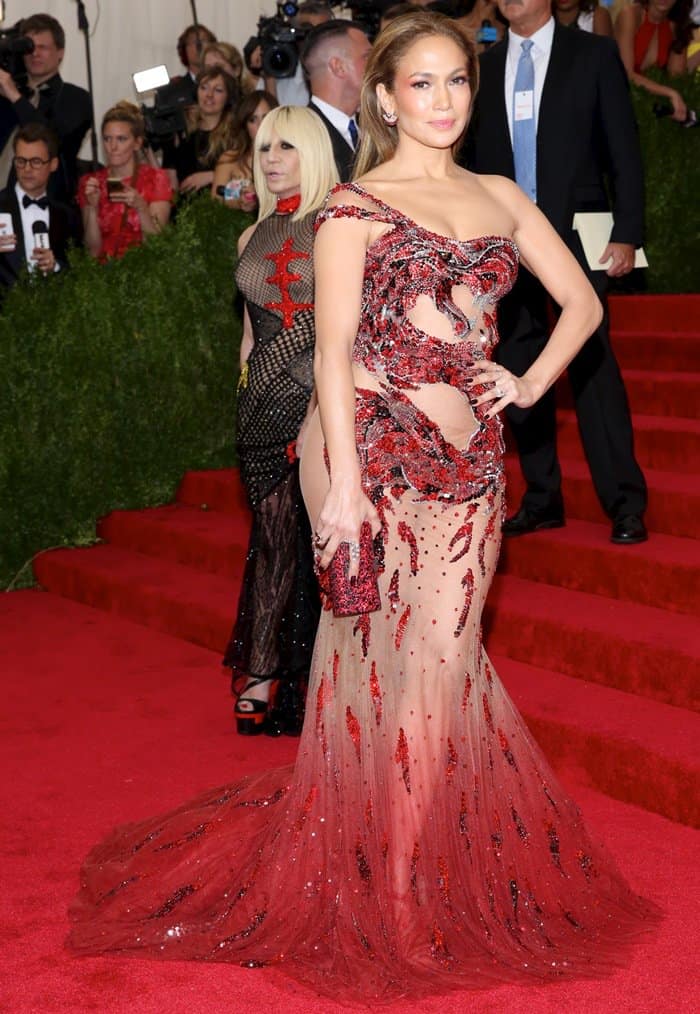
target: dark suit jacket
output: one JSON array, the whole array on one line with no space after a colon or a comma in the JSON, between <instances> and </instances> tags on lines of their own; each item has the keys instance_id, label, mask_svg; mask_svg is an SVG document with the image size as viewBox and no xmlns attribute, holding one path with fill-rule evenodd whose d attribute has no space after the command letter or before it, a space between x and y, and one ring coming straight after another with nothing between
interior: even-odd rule
<instances>
[{"instance_id":1,"label":"dark suit jacket","mask_svg":"<svg viewBox=\"0 0 700 1014\"><path fill-rule=\"evenodd\" d=\"M565 241L580 256L580 247L571 226L575 211L610 211L609 191L614 219L612 241L642 245L644 201L642 160L627 78L614 40L556 25L539 111L537 137L537 204ZM511 142L508 127L504 91L507 38L481 55L480 87L470 130L468 165L477 172L515 177Z\"/></svg>"},{"instance_id":2,"label":"dark suit jacket","mask_svg":"<svg viewBox=\"0 0 700 1014\"><path fill-rule=\"evenodd\" d=\"M0 253L0 287L9 287L15 284L20 276L26 269L26 255L20 210L14 186L0 192L0 212L12 214L13 230L17 239L15 251ZM67 250L70 242L78 243L80 239L79 219L72 209L62 203L49 200L49 236L50 246L62 271L68 269Z\"/></svg>"},{"instance_id":3,"label":"dark suit jacket","mask_svg":"<svg viewBox=\"0 0 700 1014\"><path fill-rule=\"evenodd\" d=\"M60 169L52 175L49 186L49 196L65 202L72 201L75 195L78 177L76 163L78 153L92 120L91 102L89 94L84 88L65 82L58 74L40 86L38 108L34 107L27 98L22 97L14 104L0 97L0 121L3 133L31 122L39 122L49 127L58 135ZM7 181L0 180L0 186L15 185L14 169Z\"/></svg>"},{"instance_id":4,"label":"dark suit jacket","mask_svg":"<svg viewBox=\"0 0 700 1014\"><path fill-rule=\"evenodd\" d=\"M309 102L309 108L313 110L323 123L329 134L340 182L350 182L352 171L355 158L355 153L342 135L315 104Z\"/></svg>"}]
</instances>

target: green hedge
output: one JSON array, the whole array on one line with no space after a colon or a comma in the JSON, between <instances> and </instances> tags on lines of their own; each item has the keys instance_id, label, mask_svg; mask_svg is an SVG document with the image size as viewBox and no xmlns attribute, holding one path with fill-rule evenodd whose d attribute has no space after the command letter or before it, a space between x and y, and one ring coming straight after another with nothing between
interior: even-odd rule
<instances>
[{"instance_id":1,"label":"green hedge","mask_svg":"<svg viewBox=\"0 0 700 1014\"><path fill-rule=\"evenodd\" d=\"M0 318L0 577L3 587L34 552L48 547L94 540L95 520L112 509L140 507L169 501L184 470L228 465L233 461L233 414L240 326L233 308L236 238L249 219L209 200L198 199L179 212L177 225L116 261L101 265L79 251L72 257L72 271L54 278L23 281L8 294Z\"/></svg>"},{"instance_id":2,"label":"green hedge","mask_svg":"<svg viewBox=\"0 0 700 1014\"><path fill-rule=\"evenodd\" d=\"M646 192L646 250L650 268L645 271L647 288L651 292L697 292L700 288L700 258L698 254L700 235L700 216L698 212L698 196L700 192L700 127L684 128L667 117L659 119L653 113L653 105L664 101L641 89L633 88L632 92L644 159ZM700 115L700 76L668 79L660 72L650 72L656 79L674 87L682 94L687 105Z\"/></svg>"}]
</instances>

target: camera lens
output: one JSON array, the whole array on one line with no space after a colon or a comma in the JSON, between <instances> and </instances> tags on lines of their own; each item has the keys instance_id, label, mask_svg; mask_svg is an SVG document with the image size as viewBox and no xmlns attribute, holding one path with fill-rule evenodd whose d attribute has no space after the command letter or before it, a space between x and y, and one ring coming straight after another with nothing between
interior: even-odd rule
<instances>
[{"instance_id":1,"label":"camera lens","mask_svg":"<svg viewBox=\"0 0 700 1014\"><path fill-rule=\"evenodd\" d=\"M272 77L278 78L291 77L296 69L298 59L295 47L291 44L281 43L265 49L263 55L263 68L265 73Z\"/></svg>"}]
</instances>

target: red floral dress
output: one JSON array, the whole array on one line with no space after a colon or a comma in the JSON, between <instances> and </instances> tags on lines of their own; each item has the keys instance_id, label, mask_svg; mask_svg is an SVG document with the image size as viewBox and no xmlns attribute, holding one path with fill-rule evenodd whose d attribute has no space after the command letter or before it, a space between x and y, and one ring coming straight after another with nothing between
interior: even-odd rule
<instances>
[{"instance_id":1,"label":"red floral dress","mask_svg":"<svg viewBox=\"0 0 700 1014\"><path fill-rule=\"evenodd\" d=\"M98 207L98 221L102 237L101 259L122 256L127 249L141 244L143 237L138 211L121 202L109 200L107 192L107 179L110 171L106 168L80 177L78 191L78 202L81 208L86 207L85 185L90 178L96 178L100 186L100 199ZM145 198L149 205L157 201L172 201L173 191L166 171L147 165L137 167L135 179L127 178L125 182L133 186Z\"/></svg>"}]
</instances>

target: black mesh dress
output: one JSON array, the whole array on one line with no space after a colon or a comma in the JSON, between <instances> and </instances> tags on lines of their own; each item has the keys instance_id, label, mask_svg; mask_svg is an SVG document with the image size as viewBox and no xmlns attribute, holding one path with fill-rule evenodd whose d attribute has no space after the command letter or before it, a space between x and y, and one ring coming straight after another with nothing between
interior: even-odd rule
<instances>
[{"instance_id":1,"label":"black mesh dress","mask_svg":"<svg viewBox=\"0 0 700 1014\"><path fill-rule=\"evenodd\" d=\"M235 624L224 659L235 675L304 680L308 672L319 613L318 591L313 566L310 527L300 492L297 462L290 446L295 441L313 390L314 325L313 320L313 214L294 222L289 214L275 214L259 223L240 259L236 273L237 285L246 302L255 341L239 392L237 408L237 447L241 474L253 513L253 523Z\"/></svg>"}]
</instances>

